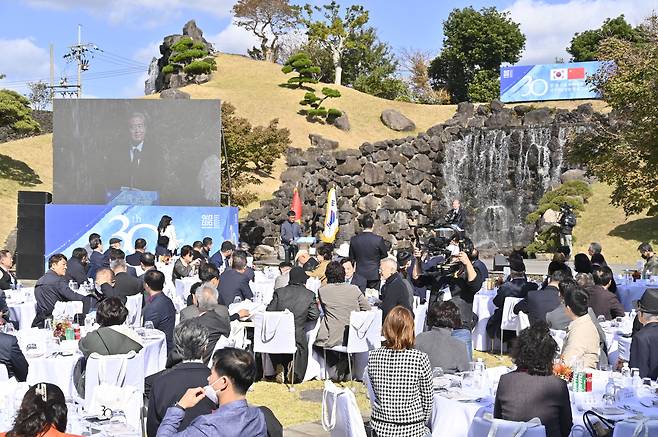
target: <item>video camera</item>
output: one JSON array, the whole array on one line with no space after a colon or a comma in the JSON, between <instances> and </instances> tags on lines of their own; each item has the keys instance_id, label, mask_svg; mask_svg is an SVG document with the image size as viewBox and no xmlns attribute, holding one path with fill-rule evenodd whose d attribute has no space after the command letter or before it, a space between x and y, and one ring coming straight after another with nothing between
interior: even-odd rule
<instances>
[{"instance_id":1,"label":"video camera","mask_svg":"<svg viewBox=\"0 0 658 437\"><path fill-rule=\"evenodd\" d=\"M434 277L449 276L460 270L462 263L456 260L451 249L448 247L451 240L442 236L437 237L431 236L424 241L418 238L418 246L421 251L427 253L428 257L426 262L432 266L425 270L423 274ZM465 251L464 240L459 240L459 251Z\"/></svg>"}]
</instances>

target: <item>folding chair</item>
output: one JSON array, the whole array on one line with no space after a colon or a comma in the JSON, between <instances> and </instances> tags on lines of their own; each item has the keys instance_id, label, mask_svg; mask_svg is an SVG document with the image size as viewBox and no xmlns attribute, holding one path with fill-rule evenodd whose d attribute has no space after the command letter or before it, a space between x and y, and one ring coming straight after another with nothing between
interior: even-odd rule
<instances>
[{"instance_id":1,"label":"folding chair","mask_svg":"<svg viewBox=\"0 0 658 437\"><path fill-rule=\"evenodd\" d=\"M500 336L501 356L503 353L503 345L504 347L503 336L504 330L513 330L519 333L521 324L519 315L514 314L513 310L515 305L523 299L521 298L507 297L504 302L500 331ZM527 321L527 315L526 318Z\"/></svg>"},{"instance_id":2,"label":"folding chair","mask_svg":"<svg viewBox=\"0 0 658 437\"><path fill-rule=\"evenodd\" d=\"M487 414L483 417L475 417L469 429L467 437L480 437L484 436L495 437L546 437L546 431L539 418L534 418L527 422L515 422L492 418L490 414Z\"/></svg>"}]
</instances>

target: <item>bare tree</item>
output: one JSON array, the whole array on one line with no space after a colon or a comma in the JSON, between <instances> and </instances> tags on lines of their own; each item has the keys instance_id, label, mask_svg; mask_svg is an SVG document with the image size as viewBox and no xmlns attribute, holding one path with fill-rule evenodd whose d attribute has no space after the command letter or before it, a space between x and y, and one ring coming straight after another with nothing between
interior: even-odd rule
<instances>
[{"instance_id":1,"label":"bare tree","mask_svg":"<svg viewBox=\"0 0 658 437\"><path fill-rule=\"evenodd\" d=\"M403 50L401 56L404 68L409 74L407 81L411 90L414 100L419 103L434 104L440 104L449 103L450 97L448 93L444 90L434 90L431 85L429 74L429 66L432 58L429 53L413 49L411 50Z\"/></svg>"},{"instance_id":2,"label":"bare tree","mask_svg":"<svg viewBox=\"0 0 658 437\"><path fill-rule=\"evenodd\" d=\"M41 81L36 82L28 82L27 85L29 89L28 99L31 105L33 110L43 110L51 103L52 97L52 91L45 82Z\"/></svg>"},{"instance_id":3,"label":"bare tree","mask_svg":"<svg viewBox=\"0 0 658 437\"><path fill-rule=\"evenodd\" d=\"M237 25L250 31L260 39L260 47L254 47L249 52L250 56L272 62L277 59L282 37L299 25L298 10L289 4L289 0L240 0L233 6L233 12L235 16Z\"/></svg>"}]
</instances>

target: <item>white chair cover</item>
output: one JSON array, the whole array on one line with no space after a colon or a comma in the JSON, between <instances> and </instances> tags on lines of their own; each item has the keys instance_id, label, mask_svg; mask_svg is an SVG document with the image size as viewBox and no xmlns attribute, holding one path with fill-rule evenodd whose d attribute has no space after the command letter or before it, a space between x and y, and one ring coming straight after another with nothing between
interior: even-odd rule
<instances>
[{"instance_id":1,"label":"white chair cover","mask_svg":"<svg viewBox=\"0 0 658 437\"><path fill-rule=\"evenodd\" d=\"M550 329L550 333L551 337L555 340L558 346L558 353L560 353L562 349L565 337L566 337L566 331L562 330Z\"/></svg>"},{"instance_id":2,"label":"white chair cover","mask_svg":"<svg viewBox=\"0 0 658 437\"><path fill-rule=\"evenodd\" d=\"M83 303L80 301L75 301L67 302L57 301L52 312L54 320L66 317L73 318L77 314L82 313L83 309Z\"/></svg>"},{"instance_id":3,"label":"white chair cover","mask_svg":"<svg viewBox=\"0 0 658 437\"><path fill-rule=\"evenodd\" d=\"M322 407L322 425L325 430L330 432L331 437L366 437L365 426L354 395L350 389L342 389L338 387L330 381L325 381L325 388L323 392Z\"/></svg>"},{"instance_id":4,"label":"white chair cover","mask_svg":"<svg viewBox=\"0 0 658 437\"><path fill-rule=\"evenodd\" d=\"M292 354L296 352L294 317L288 310L279 312L262 312L254 314L254 352L264 353L285 354Z\"/></svg>"},{"instance_id":5,"label":"white chair cover","mask_svg":"<svg viewBox=\"0 0 658 437\"><path fill-rule=\"evenodd\" d=\"M128 316L126 322L129 326L142 326L141 318L142 312L143 295L141 293L139 294L127 297L126 306L128 310Z\"/></svg>"},{"instance_id":6,"label":"white chair cover","mask_svg":"<svg viewBox=\"0 0 658 437\"><path fill-rule=\"evenodd\" d=\"M350 315L350 322L347 349L347 353L354 353L367 352L370 350L375 349L381 346L382 311L378 309L374 309L369 311L352 311Z\"/></svg>"},{"instance_id":7,"label":"white chair cover","mask_svg":"<svg viewBox=\"0 0 658 437\"><path fill-rule=\"evenodd\" d=\"M0 382L8 381L9 380L8 371L5 365L4 364L0 364Z\"/></svg>"},{"instance_id":8,"label":"white chair cover","mask_svg":"<svg viewBox=\"0 0 658 437\"><path fill-rule=\"evenodd\" d=\"M417 335L424 332L427 311L428 309L428 303L419 305L415 308L414 312L415 324L415 334Z\"/></svg>"},{"instance_id":9,"label":"white chair cover","mask_svg":"<svg viewBox=\"0 0 658 437\"><path fill-rule=\"evenodd\" d=\"M144 274L145 272L141 267L139 264L138 266L134 266L136 273L136 274L138 277Z\"/></svg>"},{"instance_id":10,"label":"white chair cover","mask_svg":"<svg viewBox=\"0 0 658 437\"><path fill-rule=\"evenodd\" d=\"M658 436L658 417L638 417L634 418L629 418L616 423L614 430L613 437L647 437Z\"/></svg>"},{"instance_id":11,"label":"white chair cover","mask_svg":"<svg viewBox=\"0 0 658 437\"><path fill-rule=\"evenodd\" d=\"M113 355L108 355L104 356L92 352L87 361L85 375L85 403L87 406L93 397L93 394L100 381L121 387L130 385L137 388L140 392L144 393L144 356L131 351L127 354Z\"/></svg>"},{"instance_id":12,"label":"white chair cover","mask_svg":"<svg viewBox=\"0 0 658 437\"><path fill-rule=\"evenodd\" d=\"M308 361L304 381L308 381L317 378L321 378L322 372L322 367L318 361L319 360L314 359L314 350L313 345L315 342L320 326L320 317L314 322L306 322L306 336L308 344Z\"/></svg>"},{"instance_id":13,"label":"white chair cover","mask_svg":"<svg viewBox=\"0 0 658 437\"><path fill-rule=\"evenodd\" d=\"M234 341L231 340L222 335L218 340L215 346L211 355L210 356L211 358L208 364L208 368L212 369L213 363L212 357L213 357L216 351L226 348L230 347L234 347Z\"/></svg>"},{"instance_id":14,"label":"white chair cover","mask_svg":"<svg viewBox=\"0 0 658 437\"><path fill-rule=\"evenodd\" d=\"M521 323L519 319L519 315L523 313L514 314L513 309L516 304L522 300L521 298L507 297L504 302L504 304L501 322L501 330L514 330L520 333L521 327Z\"/></svg>"},{"instance_id":15,"label":"white chair cover","mask_svg":"<svg viewBox=\"0 0 658 437\"><path fill-rule=\"evenodd\" d=\"M235 320L230 323L231 331L229 335L229 339L234 347L241 349L246 349L251 342L247 339L247 331L244 325L237 320Z\"/></svg>"},{"instance_id":16,"label":"white chair cover","mask_svg":"<svg viewBox=\"0 0 658 437\"><path fill-rule=\"evenodd\" d=\"M493 419L489 413L483 417L475 417L468 431L468 437L546 437L545 427L543 426L538 418L534 418L527 422L516 422L497 419Z\"/></svg>"},{"instance_id":17,"label":"white chair cover","mask_svg":"<svg viewBox=\"0 0 658 437\"><path fill-rule=\"evenodd\" d=\"M627 338L620 335L615 335L618 342L618 358L622 359L627 362L630 361L630 348L632 340L631 338Z\"/></svg>"}]
</instances>

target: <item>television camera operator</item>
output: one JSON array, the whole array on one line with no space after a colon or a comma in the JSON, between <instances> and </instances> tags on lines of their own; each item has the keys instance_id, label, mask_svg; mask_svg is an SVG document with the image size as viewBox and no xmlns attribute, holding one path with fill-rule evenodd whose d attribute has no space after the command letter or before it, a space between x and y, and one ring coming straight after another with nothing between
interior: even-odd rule
<instances>
[{"instance_id":1,"label":"television camera operator","mask_svg":"<svg viewBox=\"0 0 658 437\"><path fill-rule=\"evenodd\" d=\"M560 206L560 213L558 221L560 228L560 244L569 248L570 254L573 250L572 243L572 235L573 229L576 225L577 219L572 207L569 204L565 203Z\"/></svg>"},{"instance_id":2,"label":"television camera operator","mask_svg":"<svg viewBox=\"0 0 658 437\"><path fill-rule=\"evenodd\" d=\"M412 278L415 286L425 286L431 290L429 306L437 300L449 300L456 304L460 311L462 326L453 330L452 335L466 343L470 360L472 355L471 331L478 320L472 310L474 295L480 290L485 279L488 275L487 269L478 258L478 253L470 239L466 238L460 240L459 244L460 252L453 256L447 247L448 241L444 238L438 237L430 238L426 244L414 250L415 263Z\"/></svg>"}]
</instances>

